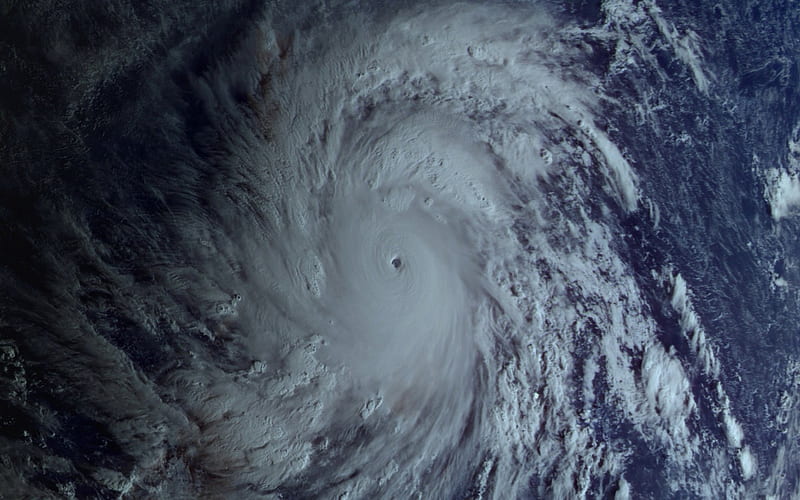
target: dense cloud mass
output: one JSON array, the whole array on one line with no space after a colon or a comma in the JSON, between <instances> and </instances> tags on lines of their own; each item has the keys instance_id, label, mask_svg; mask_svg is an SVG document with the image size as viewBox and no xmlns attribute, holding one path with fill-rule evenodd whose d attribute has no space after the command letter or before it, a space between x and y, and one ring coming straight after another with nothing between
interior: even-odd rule
<instances>
[{"instance_id":1,"label":"dense cloud mass","mask_svg":"<svg viewBox=\"0 0 800 500\"><path fill-rule=\"evenodd\" d=\"M237 2L112 2L92 7L10 2L0 24L1 126L5 184L0 189L0 398L0 497L131 498L625 498L798 496L800 370L797 331L797 207L800 203L795 62L779 58L759 68L755 54L736 46L721 60L715 51L749 24L719 5L664 11L653 1L607 0L602 2ZM775 8L747 22L764 22L799 13ZM715 16L725 37L714 39L708 25ZM784 120L768 133L762 124L770 115Z\"/></svg>"}]
</instances>

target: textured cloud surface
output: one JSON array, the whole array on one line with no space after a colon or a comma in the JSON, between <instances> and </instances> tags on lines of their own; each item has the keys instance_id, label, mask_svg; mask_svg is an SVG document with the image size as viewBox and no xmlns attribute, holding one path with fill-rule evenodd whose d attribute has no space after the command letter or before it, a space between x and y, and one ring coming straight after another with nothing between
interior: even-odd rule
<instances>
[{"instance_id":1,"label":"textured cloud surface","mask_svg":"<svg viewBox=\"0 0 800 500\"><path fill-rule=\"evenodd\" d=\"M694 305L694 293L672 261L635 240L658 231L661 210L643 189L636 158L626 141L630 108L649 115L647 92L610 89L627 71L660 72L643 34L658 40L685 74L688 91L708 97L715 80L704 66L698 33L678 31L653 3L604 2L593 23L548 5L429 4L378 9L322 3L291 8L238 4L208 10L151 4L152 10L76 11L75 24L96 26L97 43L75 39L82 31L60 19L45 34L42 68L73 68L43 87L29 95L60 95L50 122L30 111L36 129L14 125L22 145L49 136L58 148L7 189L17 206L36 205L36 211L3 214L16 222L3 256L15 261L3 275L14 295L0 311L0 326L13 334L0 347L17 435L4 436L2 487L12 495L252 498L499 498L653 494L706 496L743 495L762 467L729 393L721 358ZM794 186L778 183L774 217L788 217ZM796 383L786 389L787 406L797 399ZM651 485L631 475L657 474Z\"/></svg>"}]
</instances>

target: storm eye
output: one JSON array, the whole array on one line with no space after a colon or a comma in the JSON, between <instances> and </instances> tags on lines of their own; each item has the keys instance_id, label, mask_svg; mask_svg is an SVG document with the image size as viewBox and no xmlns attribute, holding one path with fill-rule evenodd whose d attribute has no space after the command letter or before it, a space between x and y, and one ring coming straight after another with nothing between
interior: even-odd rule
<instances>
[{"instance_id":1,"label":"storm eye","mask_svg":"<svg viewBox=\"0 0 800 500\"><path fill-rule=\"evenodd\" d=\"M399 269L402 265L402 260L398 257L394 257L391 262L392 266L396 269Z\"/></svg>"}]
</instances>

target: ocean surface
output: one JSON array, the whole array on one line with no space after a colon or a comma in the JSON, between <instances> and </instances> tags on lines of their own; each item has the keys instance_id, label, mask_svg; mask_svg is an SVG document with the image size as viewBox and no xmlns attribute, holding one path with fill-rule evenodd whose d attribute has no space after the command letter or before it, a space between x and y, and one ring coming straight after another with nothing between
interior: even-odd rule
<instances>
[{"instance_id":1,"label":"ocean surface","mask_svg":"<svg viewBox=\"0 0 800 500\"><path fill-rule=\"evenodd\" d=\"M418 498L422 499L633 498L800 498L800 8L791 1L458 1L110 1L102 3L10 1L0 6L0 438L0 498Z\"/></svg>"}]
</instances>

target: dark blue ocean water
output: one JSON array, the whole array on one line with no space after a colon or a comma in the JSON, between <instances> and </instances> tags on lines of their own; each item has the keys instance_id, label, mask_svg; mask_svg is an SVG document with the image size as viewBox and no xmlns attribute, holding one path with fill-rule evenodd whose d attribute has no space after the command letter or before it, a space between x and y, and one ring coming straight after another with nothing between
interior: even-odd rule
<instances>
[{"instance_id":1,"label":"dark blue ocean water","mask_svg":"<svg viewBox=\"0 0 800 500\"><path fill-rule=\"evenodd\" d=\"M773 221L764 192L763 169L787 164L786 142L795 128L798 114L798 65L791 53L797 41L797 12L786 1L748 4L677 3L661 6L678 25L692 26L707 42L706 61L717 79L714 100L671 84L659 84L656 78L628 83L640 88L660 87L657 102L665 104L657 126L626 130L638 140L625 143L636 148L645 183L662 208L661 227L657 233L643 235L641 247L634 249L637 261L646 262L651 254L675 263L695 293L695 305L708 333L716 339L723 365L722 376L734 404L745 409L741 422L747 433L752 433L761 463L774 461L779 443L788 435L769 423L778 414L781 397L794 382L786 377L787 369L798 356L797 297L792 286L776 290L771 277L772 270L794 281L794 272L785 266L786 259L793 261L797 251L797 220ZM687 78L686 71L665 56L665 71L678 80ZM716 422L711 408L700 408L704 423L712 430ZM792 465L782 479L785 485L797 484L797 467ZM665 139L687 132L692 139L679 145ZM676 349L686 350L677 339ZM642 474L641 481L646 484L648 474Z\"/></svg>"}]
</instances>

